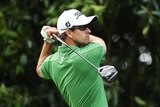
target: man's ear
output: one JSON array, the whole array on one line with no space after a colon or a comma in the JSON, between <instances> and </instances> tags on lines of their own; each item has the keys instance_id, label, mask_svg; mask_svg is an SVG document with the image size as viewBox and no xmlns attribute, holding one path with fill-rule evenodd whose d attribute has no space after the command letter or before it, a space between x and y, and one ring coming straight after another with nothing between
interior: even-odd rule
<instances>
[{"instance_id":1,"label":"man's ear","mask_svg":"<svg viewBox=\"0 0 160 107\"><path fill-rule=\"evenodd\" d=\"M67 36L70 38L72 38L72 35L70 30L68 29L66 32Z\"/></svg>"}]
</instances>

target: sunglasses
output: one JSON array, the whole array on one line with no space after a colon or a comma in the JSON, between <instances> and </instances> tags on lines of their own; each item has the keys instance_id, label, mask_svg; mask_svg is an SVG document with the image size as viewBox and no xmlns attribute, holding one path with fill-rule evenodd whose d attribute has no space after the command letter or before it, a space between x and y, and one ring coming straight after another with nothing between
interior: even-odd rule
<instances>
[{"instance_id":1,"label":"sunglasses","mask_svg":"<svg viewBox=\"0 0 160 107\"><path fill-rule=\"evenodd\" d=\"M83 25L81 26L75 26L71 28L70 29L74 31L74 30L79 29L80 31L84 31L89 27L87 25Z\"/></svg>"}]
</instances>

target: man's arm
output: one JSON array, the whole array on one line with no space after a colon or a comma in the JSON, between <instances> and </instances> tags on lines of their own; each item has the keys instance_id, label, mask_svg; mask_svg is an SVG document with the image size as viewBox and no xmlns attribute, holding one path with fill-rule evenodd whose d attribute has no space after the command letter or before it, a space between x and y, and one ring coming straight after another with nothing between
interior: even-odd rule
<instances>
[{"instance_id":1,"label":"man's arm","mask_svg":"<svg viewBox=\"0 0 160 107\"><path fill-rule=\"evenodd\" d=\"M43 78L43 77L40 67L41 69L41 66L44 61L48 56L52 54L52 46L54 45L47 42L45 40L40 54L40 57L39 57L36 69L37 74L41 77Z\"/></svg>"},{"instance_id":2,"label":"man's arm","mask_svg":"<svg viewBox=\"0 0 160 107\"><path fill-rule=\"evenodd\" d=\"M52 48L53 44L52 44L54 41L54 37L52 40L50 37L52 33L59 35L59 33L57 29L58 28L47 26L43 26L41 32L41 34L44 39L43 47L42 48L39 59L37 64L36 71L39 76L43 78L44 78L42 73L41 70L41 66L44 61L48 56L52 54Z\"/></svg>"},{"instance_id":3,"label":"man's arm","mask_svg":"<svg viewBox=\"0 0 160 107\"><path fill-rule=\"evenodd\" d=\"M103 39L100 38L92 35L89 35L90 41L90 42L94 42L98 43L104 47L104 48L106 52L106 45Z\"/></svg>"}]
</instances>

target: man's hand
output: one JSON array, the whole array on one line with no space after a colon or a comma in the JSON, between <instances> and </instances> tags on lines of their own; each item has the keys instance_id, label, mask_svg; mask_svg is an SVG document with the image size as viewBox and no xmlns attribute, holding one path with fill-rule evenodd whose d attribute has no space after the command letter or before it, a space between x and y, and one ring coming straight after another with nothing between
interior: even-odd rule
<instances>
[{"instance_id":1,"label":"man's hand","mask_svg":"<svg viewBox=\"0 0 160 107\"><path fill-rule=\"evenodd\" d=\"M41 33L41 34L45 41L49 42L47 43L52 43L56 40L52 38L49 37L51 37L51 33L52 35L53 33L57 35L59 35L59 33L57 29L58 28L47 26L43 26L40 33Z\"/></svg>"}]
</instances>

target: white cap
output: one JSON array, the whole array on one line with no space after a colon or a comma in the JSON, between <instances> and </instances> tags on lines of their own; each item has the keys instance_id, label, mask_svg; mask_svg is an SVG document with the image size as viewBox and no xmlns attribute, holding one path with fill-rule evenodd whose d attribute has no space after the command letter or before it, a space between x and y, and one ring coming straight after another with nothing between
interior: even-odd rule
<instances>
[{"instance_id":1,"label":"white cap","mask_svg":"<svg viewBox=\"0 0 160 107\"><path fill-rule=\"evenodd\" d=\"M67 29L68 28L72 28L73 26L77 26L86 25L92 22L93 22L97 21L98 17L96 16L91 16L87 17L79 11L75 9L71 9L69 10L65 10L59 17L57 23L57 28L60 34L64 33Z\"/></svg>"}]
</instances>

